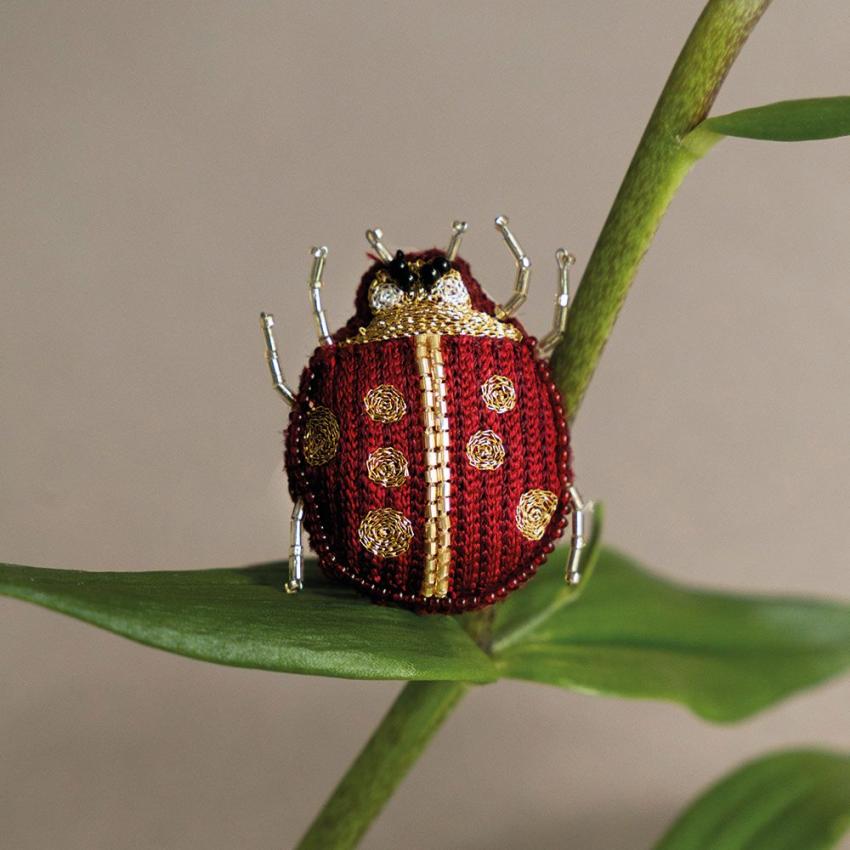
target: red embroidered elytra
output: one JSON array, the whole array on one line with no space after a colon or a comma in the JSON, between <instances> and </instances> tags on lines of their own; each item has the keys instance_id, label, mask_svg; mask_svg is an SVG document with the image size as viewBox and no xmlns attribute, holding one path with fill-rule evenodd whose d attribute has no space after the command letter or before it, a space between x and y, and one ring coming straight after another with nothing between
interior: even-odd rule
<instances>
[{"instance_id":1,"label":"red embroidered elytra","mask_svg":"<svg viewBox=\"0 0 850 850\"><path fill-rule=\"evenodd\" d=\"M380 230L366 231L377 256L357 290L354 316L331 336L320 299L327 248L314 248L309 287L320 342L303 373L297 394L286 385L279 364L271 314L260 315L274 387L292 407L286 438L285 461L293 503L288 592L303 588L303 524L324 571L379 602L399 604L423 612L460 612L491 604L527 581L550 553L572 514L571 550L565 580L578 583L586 507L574 486L568 429L559 395L545 359L563 335L568 310L570 253L558 250L559 285L553 330L538 343L513 316L526 299L531 265L502 215L495 221L517 263L513 297L501 308L486 295L457 252L467 224L455 221L449 249L390 254Z\"/></svg>"}]
</instances>

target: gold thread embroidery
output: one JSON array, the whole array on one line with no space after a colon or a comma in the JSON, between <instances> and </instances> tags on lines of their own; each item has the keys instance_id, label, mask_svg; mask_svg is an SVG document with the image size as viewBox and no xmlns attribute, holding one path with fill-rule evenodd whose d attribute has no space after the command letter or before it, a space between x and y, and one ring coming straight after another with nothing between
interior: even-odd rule
<instances>
[{"instance_id":1,"label":"gold thread embroidery","mask_svg":"<svg viewBox=\"0 0 850 850\"><path fill-rule=\"evenodd\" d=\"M440 334L424 334L415 336L415 351L422 395L422 413L424 429L425 469L426 478L425 559L420 594L425 597L444 597L448 595L451 558L449 426L448 422L444 365L440 348Z\"/></svg>"},{"instance_id":2,"label":"gold thread embroidery","mask_svg":"<svg viewBox=\"0 0 850 850\"><path fill-rule=\"evenodd\" d=\"M358 334L343 341L340 345L352 345L427 334L458 335L498 338L506 338L516 341L522 341L522 334L515 326L465 305L437 304L425 300L411 303L406 301L381 311L367 326L360 328Z\"/></svg>"},{"instance_id":3,"label":"gold thread embroidery","mask_svg":"<svg viewBox=\"0 0 850 850\"><path fill-rule=\"evenodd\" d=\"M388 488L402 486L409 475L408 462L403 453L393 447L383 447L372 452L367 459L367 472L369 479Z\"/></svg>"},{"instance_id":4,"label":"gold thread embroidery","mask_svg":"<svg viewBox=\"0 0 850 850\"><path fill-rule=\"evenodd\" d=\"M525 538L532 540L540 540L556 509L558 500L556 494L548 490L532 489L522 494L516 509L516 526Z\"/></svg>"},{"instance_id":5,"label":"gold thread embroidery","mask_svg":"<svg viewBox=\"0 0 850 850\"><path fill-rule=\"evenodd\" d=\"M407 406L403 396L393 385L383 384L369 390L363 400L367 414L375 421L388 423L399 422L407 412Z\"/></svg>"},{"instance_id":6,"label":"gold thread embroidery","mask_svg":"<svg viewBox=\"0 0 850 850\"><path fill-rule=\"evenodd\" d=\"M330 461L336 454L340 437L340 432L338 422L333 412L325 406L317 406L308 412L306 419L306 425L303 437L303 452L306 462L311 466L321 466Z\"/></svg>"},{"instance_id":7,"label":"gold thread embroidery","mask_svg":"<svg viewBox=\"0 0 850 850\"><path fill-rule=\"evenodd\" d=\"M412 525L409 519L400 512L391 508L383 508L368 511L360 524L358 534L361 544L375 555L381 558L389 558L396 557L406 552L413 537Z\"/></svg>"},{"instance_id":8,"label":"gold thread embroidery","mask_svg":"<svg viewBox=\"0 0 850 850\"><path fill-rule=\"evenodd\" d=\"M502 375L493 375L481 385L482 398L486 407L500 414L514 409L516 405L516 393L513 382L507 377Z\"/></svg>"},{"instance_id":9,"label":"gold thread embroidery","mask_svg":"<svg viewBox=\"0 0 850 850\"><path fill-rule=\"evenodd\" d=\"M494 431L489 429L476 432L469 437L466 448L467 456L470 465L481 470L491 471L501 467L505 459L505 450L500 436Z\"/></svg>"}]
</instances>

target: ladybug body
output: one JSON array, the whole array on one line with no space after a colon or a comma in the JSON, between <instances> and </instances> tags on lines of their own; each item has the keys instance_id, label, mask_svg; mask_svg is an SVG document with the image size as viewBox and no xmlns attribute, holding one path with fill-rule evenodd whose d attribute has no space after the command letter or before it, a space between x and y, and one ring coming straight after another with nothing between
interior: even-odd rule
<instances>
[{"instance_id":1,"label":"ladybug body","mask_svg":"<svg viewBox=\"0 0 850 850\"><path fill-rule=\"evenodd\" d=\"M290 392L292 408L286 435L285 463L299 524L293 531L299 561L301 518L324 572L380 602L395 603L422 612L457 612L479 608L507 595L534 574L563 532L574 503L569 434L559 395L535 339L486 296L463 260L436 250L391 256L385 250L361 280L352 319L315 351L302 375L297 393ZM277 356L267 316L270 365ZM326 326L319 302L319 335Z\"/></svg>"}]
</instances>

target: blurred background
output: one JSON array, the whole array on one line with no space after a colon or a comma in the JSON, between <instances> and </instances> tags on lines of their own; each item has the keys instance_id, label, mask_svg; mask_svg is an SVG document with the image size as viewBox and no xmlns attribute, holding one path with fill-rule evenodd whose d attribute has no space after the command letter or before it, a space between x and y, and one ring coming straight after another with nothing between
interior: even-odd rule
<instances>
[{"instance_id":1,"label":"blurred background","mask_svg":"<svg viewBox=\"0 0 850 850\"><path fill-rule=\"evenodd\" d=\"M279 437L287 412L270 387L257 322L260 309L275 311L286 374L293 383L315 343L305 284L311 244L329 244L325 299L334 326L346 320L365 261L364 228L380 224L393 248L444 245L455 217L472 223L462 251L495 298L509 293L514 266L491 221L504 211L536 266L523 321L538 332L549 326L556 276L553 250L565 243L577 256L580 273L663 82L702 5L701 0L387 3L199 2L5 2L0 8L1 103L0 558L35 566L133 570L234 566L282 558L288 545L288 511ZM580 486L608 504L607 540L674 579L736 590L850 598L848 498L850 345L848 209L850 144L842 140L789 145L727 140L696 168L676 198L637 279L577 422L574 439ZM152 650L23 603L2 600L0 611L0 821L7 848L281 848L294 843L393 698L399 685L299 677L211 666ZM804 743L850 747L850 680L797 697L739 726L712 727L673 705L600 699L532 685L504 683L475 690L450 719L369 834L366 848L647 848L697 790L742 760L772 748ZM776 4L758 26L720 93L716 113L787 98L845 93L850 75L846 0Z\"/></svg>"}]
</instances>

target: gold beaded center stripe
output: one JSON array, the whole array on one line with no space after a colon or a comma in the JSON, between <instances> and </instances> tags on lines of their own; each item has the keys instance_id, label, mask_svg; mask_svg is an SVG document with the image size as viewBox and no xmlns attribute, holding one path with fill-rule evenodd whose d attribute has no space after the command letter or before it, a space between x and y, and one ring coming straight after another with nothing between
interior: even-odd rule
<instances>
[{"instance_id":1,"label":"gold beaded center stripe","mask_svg":"<svg viewBox=\"0 0 850 850\"><path fill-rule=\"evenodd\" d=\"M539 489L532 489L521 495L516 511L516 524L518 529L527 539L540 541L557 506L557 495L551 491Z\"/></svg>"},{"instance_id":2,"label":"gold beaded center stripe","mask_svg":"<svg viewBox=\"0 0 850 850\"><path fill-rule=\"evenodd\" d=\"M501 467L505 459L505 449L500 436L494 431L489 429L476 432L469 437L466 448L467 456L470 465L480 470L491 471Z\"/></svg>"},{"instance_id":3,"label":"gold beaded center stripe","mask_svg":"<svg viewBox=\"0 0 850 850\"><path fill-rule=\"evenodd\" d=\"M409 475L408 462L403 453L393 447L383 447L372 452L367 459L367 472L369 479L386 487L398 487L404 484Z\"/></svg>"},{"instance_id":4,"label":"gold beaded center stripe","mask_svg":"<svg viewBox=\"0 0 850 850\"><path fill-rule=\"evenodd\" d=\"M444 365L440 348L440 334L417 334L415 338L415 352L422 396L422 409L424 436L426 486L425 553L424 571L420 594L425 597L446 597L451 559L450 540L450 479L449 436Z\"/></svg>"},{"instance_id":5,"label":"gold beaded center stripe","mask_svg":"<svg viewBox=\"0 0 850 850\"><path fill-rule=\"evenodd\" d=\"M407 408L404 398L397 388L388 384L383 384L369 390L363 401L367 413L372 420L380 422L391 423L400 421L405 415Z\"/></svg>"},{"instance_id":6,"label":"gold beaded center stripe","mask_svg":"<svg viewBox=\"0 0 850 850\"><path fill-rule=\"evenodd\" d=\"M413 535L412 525L409 519L400 512L391 508L382 508L368 511L360 524L358 531L359 539L363 546L375 555L382 558L392 558L402 554L409 548Z\"/></svg>"},{"instance_id":7,"label":"gold beaded center stripe","mask_svg":"<svg viewBox=\"0 0 850 850\"><path fill-rule=\"evenodd\" d=\"M303 452L306 462L311 466L320 466L330 461L336 454L340 436L340 432L338 422L333 412L325 406L317 406L308 412L303 439Z\"/></svg>"},{"instance_id":8,"label":"gold beaded center stripe","mask_svg":"<svg viewBox=\"0 0 850 850\"><path fill-rule=\"evenodd\" d=\"M516 404L516 393L513 383L508 377L501 375L493 375L481 385L482 398L486 407L500 414L514 409Z\"/></svg>"}]
</instances>

